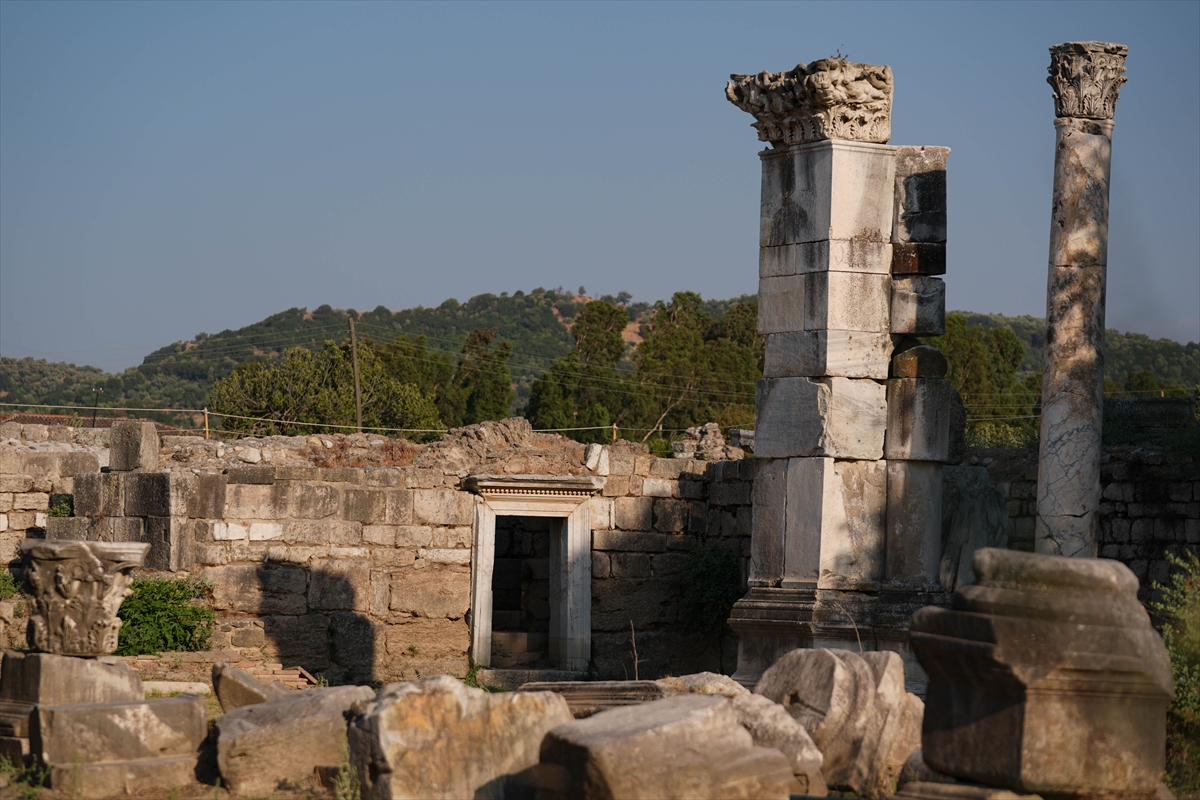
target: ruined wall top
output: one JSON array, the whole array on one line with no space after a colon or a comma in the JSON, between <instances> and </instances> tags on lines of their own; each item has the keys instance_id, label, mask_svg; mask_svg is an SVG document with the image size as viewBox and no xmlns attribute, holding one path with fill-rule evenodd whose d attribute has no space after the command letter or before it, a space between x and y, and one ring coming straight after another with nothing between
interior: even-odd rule
<instances>
[{"instance_id":1,"label":"ruined wall top","mask_svg":"<svg viewBox=\"0 0 1200 800\"><path fill-rule=\"evenodd\" d=\"M1124 63L1129 50L1125 45L1099 42L1068 42L1050 47L1051 60L1047 81L1053 89L1056 118L1113 119L1120 86L1126 82Z\"/></svg>"},{"instance_id":2,"label":"ruined wall top","mask_svg":"<svg viewBox=\"0 0 1200 800\"><path fill-rule=\"evenodd\" d=\"M765 71L755 75L731 75L725 95L733 103L757 119L753 126L759 133L759 139L775 146L784 146L828 139L839 139L885 144L890 137L890 120L893 92L893 77L890 67L851 62L837 58L826 58L807 64L800 64L790 71L775 73Z\"/></svg>"}]
</instances>

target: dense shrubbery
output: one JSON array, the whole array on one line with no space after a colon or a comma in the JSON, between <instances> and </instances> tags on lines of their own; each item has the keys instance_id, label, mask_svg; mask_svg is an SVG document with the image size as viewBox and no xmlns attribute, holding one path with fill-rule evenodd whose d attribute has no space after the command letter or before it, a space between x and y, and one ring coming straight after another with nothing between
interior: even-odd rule
<instances>
[{"instance_id":1,"label":"dense shrubbery","mask_svg":"<svg viewBox=\"0 0 1200 800\"><path fill-rule=\"evenodd\" d=\"M1170 553L1166 556L1176 570L1166 587L1156 583L1154 587L1162 592L1162 600L1151 605L1164 616L1162 632L1170 657L1175 686L1176 698L1168 712L1167 745L1167 784L1178 797L1200 797L1200 558L1193 552L1183 559Z\"/></svg>"},{"instance_id":2,"label":"dense shrubbery","mask_svg":"<svg viewBox=\"0 0 1200 800\"><path fill-rule=\"evenodd\" d=\"M204 604L212 586L199 578L172 579L155 577L134 580L131 586L132 594L126 598L118 613L123 622L119 635L117 655L131 655L150 654L168 651L200 651L209 649L215 618L214 612Z\"/></svg>"}]
</instances>

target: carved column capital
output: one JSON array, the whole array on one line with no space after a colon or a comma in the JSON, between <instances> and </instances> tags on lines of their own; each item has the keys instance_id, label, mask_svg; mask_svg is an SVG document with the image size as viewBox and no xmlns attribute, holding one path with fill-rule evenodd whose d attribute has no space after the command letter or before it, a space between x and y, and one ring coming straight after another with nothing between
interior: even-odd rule
<instances>
[{"instance_id":1,"label":"carved column capital","mask_svg":"<svg viewBox=\"0 0 1200 800\"><path fill-rule=\"evenodd\" d=\"M34 651L63 655L92 657L108 655L116 650L121 622L117 615L121 603L129 593L133 570L142 565L150 545L146 543L126 543L24 539L19 546L25 571L24 592L29 612L28 643Z\"/></svg>"},{"instance_id":2,"label":"carved column capital","mask_svg":"<svg viewBox=\"0 0 1200 800\"><path fill-rule=\"evenodd\" d=\"M1058 118L1113 119L1120 86L1126 82L1124 62L1129 49L1121 44L1097 42L1067 42L1049 48L1051 59L1047 81L1053 89L1056 114Z\"/></svg>"},{"instance_id":3,"label":"carved column capital","mask_svg":"<svg viewBox=\"0 0 1200 800\"><path fill-rule=\"evenodd\" d=\"M732 103L755 117L759 139L777 147L829 139L838 139L877 143L886 143L890 137L890 118L893 94L893 79L890 67L850 62L828 57L781 73L762 72L755 75L731 75L726 88L726 96Z\"/></svg>"}]
</instances>

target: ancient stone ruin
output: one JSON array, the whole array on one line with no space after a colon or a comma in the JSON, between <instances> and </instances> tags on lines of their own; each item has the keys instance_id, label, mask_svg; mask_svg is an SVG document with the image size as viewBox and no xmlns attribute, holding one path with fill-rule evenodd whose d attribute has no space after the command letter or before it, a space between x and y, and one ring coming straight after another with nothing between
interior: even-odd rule
<instances>
[{"instance_id":1,"label":"ancient stone ruin","mask_svg":"<svg viewBox=\"0 0 1200 800\"><path fill-rule=\"evenodd\" d=\"M665 460L630 442L585 445L535 431L521 418L469 426L424 446L364 434L226 441L160 436L151 423L121 422L105 433L0 425L0 552L21 559L25 616L0 603L0 631L29 650L5 650L0 677L0 756L47 768L47 785L64 796L102 798L216 784L241 797L338 787L338 797L755 798L821 797L833 792L924 800L1162 798L1164 712L1174 693L1164 647L1138 600L1147 565L1089 558L1120 521L1100 506L1099 399L1109 135L1125 48L1074 42L1051 49L1058 132L1043 449L1038 477L994 485L984 466L962 466L964 411L931 338L944 333L948 148L889 145L894 76L890 68L827 58L783 72L732 76L726 97L752 117L763 142L758 323L767 345L754 431L732 431L732 444L714 423L688 430ZM218 621L210 652L180 654L172 667L153 656L115 658L121 605L135 571L209 580ZM685 598L690 584L721 579L702 564L732 564L739 574L728 632L704 632ZM1112 479L1102 494L1133 498L1161 472ZM142 674L155 673L173 696L147 700ZM1200 480L1170 490L1200 510ZM71 497L73 516L48 516L52 497ZM1003 550L1010 541L1032 548L1036 493L1038 554ZM222 712L210 728L202 694L212 692Z\"/></svg>"}]
</instances>

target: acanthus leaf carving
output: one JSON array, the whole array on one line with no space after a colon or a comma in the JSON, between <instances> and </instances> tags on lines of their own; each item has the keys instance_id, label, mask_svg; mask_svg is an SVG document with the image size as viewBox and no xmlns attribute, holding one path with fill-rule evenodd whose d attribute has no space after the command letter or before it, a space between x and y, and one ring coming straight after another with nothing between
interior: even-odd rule
<instances>
[{"instance_id":1,"label":"acanthus leaf carving","mask_svg":"<svg viewBox=\"0 0 1200 800\"><path fill-rule=\"evenodd\" d=\"M1125 64L1128 48L1122 44L1095 42L1067 42L1050 48L1051 59L1047 81L1053 90L1057 118L1113 119L1120 88L1127 81Z\"/></svg>"},{"instance_id":2,"label":"acanthus leaf carving","mask_svg":"<svg viewBox=\"0 0 1200 800\"><path fill-rule=\"evenodd\" d=\"M58 541L26 539L19 545L25 573L23 589L29 611L28 642L33 650L61 655L91 657L108 655L116 651L121 623L118 613L121 603L129 593L133 569L142 565L150 545L145 543Z\"/></svg>"},{"instance_id":3,"label":"acanthus leaf carving","mask_svg":"<svg viewBox=\"0 0 1200 800\"><path fill-rule=\"evenodd\" d=\"M890 121L893 93L893 79L890 67L851 62L836 58L826 58L781 73L762 72L755 75L731 75L726 88L726 96L732 103L755 117L760 140L781 146L831 139L886 143L890 137Z\"/></svg>"}]
</instances>

